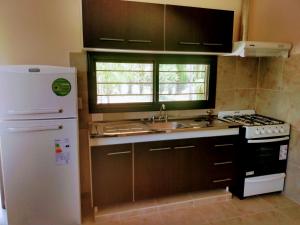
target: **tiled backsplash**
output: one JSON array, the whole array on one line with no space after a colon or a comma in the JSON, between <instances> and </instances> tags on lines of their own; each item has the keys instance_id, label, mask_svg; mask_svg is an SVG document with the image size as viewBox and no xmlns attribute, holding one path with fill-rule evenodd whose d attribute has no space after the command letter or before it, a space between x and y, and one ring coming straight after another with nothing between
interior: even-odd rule
<instances>
[{"instance_id":1,"label":"tiled backsplash","mask_svg":"<svg viewBox=\"0 0 300 225\"><path fill-rule=\"evenodd\" d=\"M287 59L279 58L261 58L259 64L258 83L256 103L256 109L258 113L271 116L285 121L292 124L291 134L290 149L289 156L286 188L285 192L287 196L300 203L300 55L294 55Z\"/></svg>"}]
</instances>

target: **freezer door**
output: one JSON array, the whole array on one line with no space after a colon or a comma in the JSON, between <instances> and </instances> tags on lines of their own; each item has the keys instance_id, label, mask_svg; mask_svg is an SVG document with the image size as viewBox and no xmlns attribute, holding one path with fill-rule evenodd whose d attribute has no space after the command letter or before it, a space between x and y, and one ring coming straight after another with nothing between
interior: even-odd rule
<instances>
[{"instance_id":1,"label":"freezer door","mask_svg":"<svg viewBox=\"0 0 300 225\"><path fill-rule=\"evenodd\" d=\"M0 120L36 119L57 118L72 118L77 117L77 92L76 71L74 68L45 66L0 66Z\"/></svg>"},{"instance_id":2,"label":"freezer door","mask_svg":"<svg viewBox=\"0 0 300 225\"><path fill-rule=\"evenodd\" d=\"M9 122L0 122L0 145L2 160L5 192L8 221L9 225L76 225L81 224L80 201L78 142L77 119L65 119L63 120L52 120Z\"/></svg>"}]
</instances>

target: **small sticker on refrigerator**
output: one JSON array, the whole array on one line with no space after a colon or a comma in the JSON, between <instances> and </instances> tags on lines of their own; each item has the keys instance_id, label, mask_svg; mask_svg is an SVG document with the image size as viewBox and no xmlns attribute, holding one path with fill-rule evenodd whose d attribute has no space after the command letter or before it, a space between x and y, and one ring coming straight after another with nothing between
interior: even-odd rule
<instances>
[{"instance_id":1,"label":"small sticker on refrigerator","mask_svg":"<svg viewBox=\"0 0 300 225\"><path fill-rule=\"evenodd\" d=\"M70 145L68 137L63 139L55 139L55 157L56 165L65 165L69 164L70 158Z\"/></svg>"},{"instance_id":2,"label":"small sticker on refrigerator","mask_svg":"<svg viewBox=\"0 0 300 225\"><path fill-rule=\"evenodd\" d=\"M288 145L281 145L280 148L279 156L279 160L286 160L287 159L287 155Z\"/></svg>"}]
</instances>

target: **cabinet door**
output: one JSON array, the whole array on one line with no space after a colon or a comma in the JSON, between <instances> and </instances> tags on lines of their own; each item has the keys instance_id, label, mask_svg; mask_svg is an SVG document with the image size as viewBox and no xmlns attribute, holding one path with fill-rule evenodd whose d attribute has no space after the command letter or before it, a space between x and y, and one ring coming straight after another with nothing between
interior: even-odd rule
<instances>
[{"instance_id":1,"label":"cabinet door","mask_svg":"<svg viewBox=\"0 0 300 225\"><path fill-rule=\"evenodd\" d=\"M203 21L205 21L204 31L204 35L202 39L203 41L203 45L202 50L212 52L231 52L232 50L233 27L233 21L234 13L233 11L217 10L208 9L203 11Z\"/></svg>"},{"instance_id":2,"label":"cabinet door","mask_svg":"<svg viewBox=\"0 0 300 225\"><path fill-rule=\"evenodd\" d=\"M83 25L84 43L84 47L105 48L118 48L120 49L125 48L126 22L127 24L127 6L126 2L118 0L83 0Z\"/></svg>"},{"instance_id":3,"label":"cabinet door","mask_svg":"<svg viewBox=\"0 0 300 225\"><path fill-rule=\"evenodd\" d=\"M164 38L163 34L164 26L164 5L160 4L156 4L135 2L127 2L127 19L126 36L127 40L126 47L128 49L153 50L164 50Z\"/></svg>"},{"instance_id":4,"label":"cabinet door","mask_svg":"<svg viewBox=\"0 0 300 225\"><path fill-rule=\"evenodd\" d=\"M134 144L134 150L135 168L134 172L135 180L135 200L139 200L149 198L151 198L168 195L172 192L172 183L176 177L173 176L174 158L174 153L171 141L165 141L161 142L154 142L142 143Z\"/></svg>"},{"instance_id":5,"label":"cabinet door","mask_svg":"<svg viewBox=\"0 0 300 225\"><path fill-rule=\"evenodd\" d=\"M166 50L171 51L201 51L202 47L202 42L203 42L202 38L204 34L204 26L200 25L203 24L202 18L201 9L192 7L187 7L171 5L166 5L166 23L165 27L166 37Z\"/></svg>"},{"instance_id":6,"label":"cabinet door","mask_svg":"<svg viewBox=\"0 0 300 225\"><path fill-rule=\"evenodd\" d=\"M207 174L206 167L205 153L203 149L207 147L207 143L206 139L200 138L202 139L191 139L177 140L173 142L174 147L175 157L175 161L173 170L175 178L172 185L173 187L174 193L187 192L200 190L205 188Z\"/></svg>"},{"instance_id":7,"label":"cabinet door","mask_svg":"<svg viewBox=\"0 0 300 225\"><path fill-rule=\"evenodd\" d=\"M91 151L92 171L93 200L94 205L99 207L124 202L129 202L133 200L132 175L132 144L125 144L121 145L101 146L93 147Z\"/></svg>"},{"instance_id":8,"label":"cabinet door","mask_svg":"<svg viewBox=\"0 0 300 225\"><path fill-rule=\"evenodd\" d=\"M233 12L231 11L218 10L189 7L176 6L166 5L166 25L165 29L166 33L166 50L173 51L191 51L214 52L231 52L232 48L233 17Z\"/></svg>"}]
</instances>

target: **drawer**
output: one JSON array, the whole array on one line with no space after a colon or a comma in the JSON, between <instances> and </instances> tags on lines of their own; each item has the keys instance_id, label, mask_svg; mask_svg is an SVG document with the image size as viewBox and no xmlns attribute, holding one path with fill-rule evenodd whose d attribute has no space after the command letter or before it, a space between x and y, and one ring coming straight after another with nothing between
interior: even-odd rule
<instances>
[{"instance_id":1,"label":"drawer","mask_svg":"<svg viewBox=\"0 0 300 225\"><path fill-rule=\"evenodd\" d=\"M278 173L280 174L275 174L262 176L247 178L245 179L244 194L243 198L244 197L261 194L275 192L282 191L284 186L285 174L286 173Z\"/></svg>"}]
</instances>

